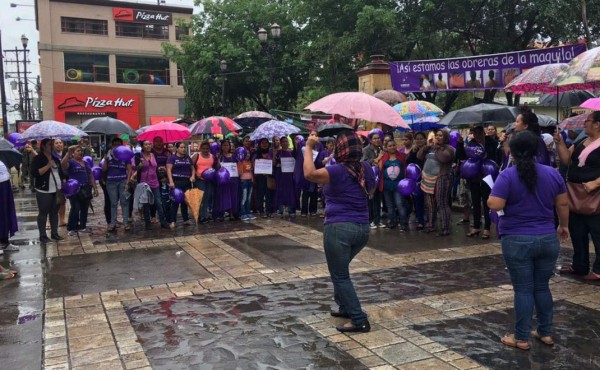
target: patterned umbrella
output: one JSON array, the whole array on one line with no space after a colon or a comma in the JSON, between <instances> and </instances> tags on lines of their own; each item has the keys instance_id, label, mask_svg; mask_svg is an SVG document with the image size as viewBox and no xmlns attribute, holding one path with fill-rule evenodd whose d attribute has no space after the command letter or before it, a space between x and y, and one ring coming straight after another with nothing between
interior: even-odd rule
<instances>
[{"instance_id":1,"label":"patterned umbrella","mask_svg":"<svg viewBox=\"0 0 600 370\"><path fill-rule=\"evenodd\" d=\"M600 47L596 47L585 52L572 59L568 66L568 68L558 74L558 76L551 82L550 86L555 87L564 88L570 90L594 90L600 88Z\"/></svg>"},{"instance_id":2,"label":"patterned umbrella","mask_svg":"<svg viewBox=\"0 0 600 370\"><path fill-rule=\"evenodd\" d=\"M165 143L171 143L179 141L188 139L191 135L188 128L176 123L170 122L163 122L151 126L138 136L138 140L141 142L145 140L153 141L154 137L161 137Z\"/></svg>"},{"instance_id":3,"label":"patterned umbrella","mask_svg":"<svg viewBox=\"0 0 600 370\"><path fill-rule=\"evenodd\" d=\"M19 142L24 142L30 140L41 140L47 138L57 138L66 141L81 137L88 136L88 134L72 125L52 120L46 120L35 124L23 132Z\"/></svg>"},{"instance_id":4,"label":"patterned umbrella","mask_svg":"<svg viewBox=\"0 0 600 370\"><path fill-rule=\"evenodd\" d=\"M241 114L235 117L234 121L244 128L248 128L253 129L257 127L261 124L269 120L275 119L277 118L268 113L260 111L249 111Z\"/></svg>"},{"instance_id":5,"label":"patterned umbrella","mask_svg":"<svg viewBox=\"0 0 600 370\"><path fill-rule=\"evenodd\" d=\"M261 124L251 135L251 140L258 140L264 138L270 139L275 136L280 137L286 136L292 134L297 133L301 130L295 126L282 121L271 120Z\"/></svg>"},{"instance_id":6,"label":"patterned umbrella","mask_svg":"<svg viewBox=\"0 0 600 370\"><path fill-rule=\"evenodd\" d=\"M560 122L562 123L558 126L564 130L583 130L585 127L585 122L588 118L593 112L582 114L568 118Z\"/></svg>"},{"instance_id":7,"label":"patterned umbrella","mask_svg":"<svg viewBox=\"0 0 600 370\"><path fill-rule=\"evenodd\" d=\"M550 64L538 66L529 69L518 76L505 86L505 90L509 90L515 93L520 94L538 92L553 94L568 90L549 86L552 81L559 75L559 73L567 69L568 65L565 63L557 63L553 64Z\"/></svg>"},{"instance_id":8,"label":"patterned umbrella","mask_svg":"<svg viewBox=\"0 0 600 370\"><path fill-rule=\"evenodd\" d=\"M440 108L433 104L426 101L414 100L416 101L410 101L404 102L394 106L394 110L398 112L403 119L408 120L414 121L419 118L423 117L432 116L438 116L444 113Z\"/></svg>"},{"instance_id":9,"label":"patterned umbrella","mask_svg":"<svg viewBox=\"0 0 600 370\"><path fill-rule=\"evenodd\" d=\"M231 132L237 131L243 128L233 120L229 118L221 116L210 116L212 117L205 118L193 124L189 129L192 135L212 134L213 135L218 134L225 135Z\"/></svg>"},{"instance_id":10,"label":"patterned umbrella","mask_svg":"<svg viewBox=\"0 0 600 370\"><path fill-rule=\"evenodd\" d=\"M407 101L407 96L395 90L389 89L386 90L383 90L376 92L373 96L389 104L395 105L399 103L401 103Z\"/></svg>"}]
</instances>

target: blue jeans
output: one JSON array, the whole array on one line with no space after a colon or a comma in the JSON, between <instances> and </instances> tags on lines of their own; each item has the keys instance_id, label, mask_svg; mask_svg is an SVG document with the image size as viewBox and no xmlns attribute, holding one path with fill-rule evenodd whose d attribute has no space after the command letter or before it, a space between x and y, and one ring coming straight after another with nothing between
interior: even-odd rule
<instances>
[{"instance_id":1,"label":"blue jeans","mask_svg":"<svg viewBox=\"0 0 600 370\"><path fill-rule=\"evenodd\" d=\"M77 194L69 198L71 208L69 212L68 218L67 231L75 231L79 230L86 229L87 225L88 210L90 204L90 200L85 199L81 199Z\"/></svg>"},{"instance_id":2,"label":"blue jeans","mask_svg":"<svg viewBox=\"0 0 600 370\"><path fill-rule=\"evenodd\" d=\"M390 226L394 226L398 225L398 217L400 224L405 228L408 224L406 209L404 203L404 198L398 191L394 190L388 190L384 189L383 193L387 209L387 215L390 222Z\"/></svg>"},{"instance_id":3,"label":"blue jeans","mask_svg":"<svg viewBox=\"0 0 600 370\"><path fill-rule=\"evenodd\" d=\"M509 271L514 291L514 304L516 320L515 327L515 339L527 341L531 330L531 322L534 306L537 314L538 327L537 332L542 336L548 336L552 335L553 305L552 295L549 286L549 280L552 275L559 254L560 244L556 233L540 235L511 235L503 236L501 240L504 259Z\"/></svg>"},{"instance_id":4,"label":"blue jeans","mask_svg":"<svg viewBox=\"0 0 600 370\"><path fill-rule=\"evenodd\" d=\"M165 213L162 204L160 192L160 188L150 188L154 196L154 204L152 205L148 204L144 204L143 209L145 223L150 223L151 213L152 209L156 210L158 214L160 222L163 226L167 224L167 218L165 217Z\"/></svg>"},{"instance_id":5,"label":"blue jeans","mask_svg":"<svg viewBox=\"0 0 600 370\"><path fill-rule=\"evenodd\" d=\"M241 193L240 200L241 198L240 209L240 216L245 216L250 215L250 210L252 198L252 180L241 180L241 185L240 189Z\"/></svg>"},{"instance_id":6,"label":"blue jeans","mask_svg":"<svg viewBox=\"0 0 600 370\"><path fill-rule=\"evenodd\" d=\"M369 225L346 222L340 223L325 224L323 233L324 243L324 250L330 275L334 289L334 298L339 307L340 312L349 314L353 325L358 326L362 325L367 318L367 314L363 312L358 298L350 278L349 269L350 262L363 248L367 244L369 236Z\"/></svg>"},{"instance_id":7,"label":"blue jeans","mask_svg":"<svg viewBox=\"0 0 600 370\"><path fill-rule=\"evenodd\" d=\"M201 206L200 207L200 211L199 215L200 219L206 219L209 213L209 209L212 210L213 206L215 184L209 181L202 180L201 178L196 181L196 187L203 191L204 193L202 200Z\"/></svg>"},{"instance_id":8,"label":"blue jeans","mask_svg":"<svg viewBox=\"0 0 600 370\"><path fill-rule=\"evenodd\" d=\"M117 220L118 204L121 204L122 215L123 219L123 223L127 223L129 215L129 198L131 195L126 189L127 182L125 180L121 181L108 181L106 184L107 191L109 195L111 207L111 225L117 225Z\"/></svg>"}]
</instances>

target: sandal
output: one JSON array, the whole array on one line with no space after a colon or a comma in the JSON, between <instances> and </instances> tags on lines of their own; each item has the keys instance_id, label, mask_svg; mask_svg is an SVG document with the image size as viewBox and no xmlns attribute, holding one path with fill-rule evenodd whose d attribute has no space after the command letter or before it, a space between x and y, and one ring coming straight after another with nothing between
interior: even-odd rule
<instances>
[{"instance_id":1,"label":"sandal","mask_svg":"<svg viewBox=\"0 0 600 370\"><path fill-rule=\"evenodd\" d=\"M559 271L560 274L576 274L576 272L571 265L567 265L569 266L562 266Z\"/></svg>"},{"instance_id":2,"label":"sandal","mask_svg":"<svg viewBox=\"0 0 600 370\"><path fill-rule=\"evenodd\" d=\"M8 280L12 279L17 275L17 271L8 269L4 269L4 268L0 266L0 281L4 280Z\"/></svg>"},{"instance_id":3,"label":"sandal","mask_svg":"<svg viewBox=\"0 0 600 370\"><path fill-rule=\"evenodd\" d=\"M588 273L587 275L583 277L583 280L590 281L596 281L600 280L600 274L598 274L592 271L593 272Z\"/></svg>"},{"instance_id":4,"label":"sandal","mask_svg":"<svg viewBox=\"0 0 600 370\"><path fill-rule=\"evenodd\" d=\"M530 334L532 337L538 340L542 343L548 346L553 346L554 344L553 338L550 336L542 336L536 331L531 331Z\"/></svg>"},{"instance_id":5,"label":"sandal","mask_svg":"<svg viewBox=\"0 0 600 370\"><path fill-rule=\"evenodd\" d=\"M490 237L490 232L486 230L486 232L485 230L481 237L483 239L489 239Z\"/></svg>"},{"instance_id":6,"label":"sandal","mask_svg":"<svg viewBox=\"0 0 600 370\"><path fill-rule=\"evenodd\" d=\"M468 237L472 237L477 236L480 234L481 230L473 230L469 232L465 235Z\"/></svg>"},{"instance_id":7,"label":"sandal","mask_svg":"<svg viewBox=\"0 0 600 370\"><path fill-rule=\"evenodd\" d=\"M528 342L526 341L516 340L513 333L509 335L505 335L505 336L501 338L501 342L505 345L511 347L517 348L523 350L529 350L530 346Z\"/></svg>"}]
</instances>

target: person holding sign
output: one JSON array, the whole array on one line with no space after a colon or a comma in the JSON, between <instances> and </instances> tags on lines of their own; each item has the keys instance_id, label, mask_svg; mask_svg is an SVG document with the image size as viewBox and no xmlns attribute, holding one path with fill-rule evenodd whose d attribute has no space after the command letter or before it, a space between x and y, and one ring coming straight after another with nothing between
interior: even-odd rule
<instances>
[{"instance_id":1,"label":"person holding sign","mask_svg":"<svg viewBox=\"0 0 600 370\"><path fill-rule=\"evenodd\" d=\"M318 143L317 136L310 136L307 141L303 169L304 175L308 181L323 184L326 202L323 238L324 250L330 275L334 288L334 298L339 307L338 311L331 311L331 316L351 319L348 323L335 327L339 332L369 332L371 328L365 312L363 311L350 277L349 266L354 257L364 248L369 238L369 219L368 198L375 188L375 176L369 163L360 161L362 156L362 146L358 135L351 131L344 131L337 136L335 147L335 159L337 163L317 170L312 159L311 151Z\"/></svg>"},{"instance_id":2,"label":"person holding sign","mask_svg":"<svg viewBox=\"0 0 600 370\"><path fill-rule=\"evenodd\" d=\"M208 141L203 141L200 146L200 152L195 154L192 158L197 176L196 186L204 192L200 209L200 215L199 224L207 223L209 221L208 214L213 208L213 204L215 187L215 183L202 177L204 171L211 168L215 170L219 169L217 158L210 153L210 145Z\"/></svg>"},{"instance_id":3,"label":"person holding sign","mask_svg":"<svg viewBox=\"0 0 600 370\"><path fill-rule=\"evenodd\" d=\"M273 158L268 139L264 138L260 140L259 145L255 153L254 158L255 179L257 191L257 208L262 218L272 217L272 203L275 187L275 181L272 175Z\"/></svg>"},{"instance_id":4,"label":"person holding sign","mask_svg":"<svg viewBox=\"0 0 600 370\"><path fill-rule=\"evenodd\" d=\"M280 138L281 150L277 152L276 151L274 165L275 166L274 173L275 180L277 185L277 189L275 193L275 206L278 210L278 213L283 217L286 205L288 210L288 214L290 218L295 217L297 200L296 202L296 192L294 184L294 171L295 161L292 152L289 148L289 141L287 137Z\"/></svg>"},{"instance_id":5,"label":"person holding sign","mask_svg":"<svg viewBox=\"0 0 600 370\"><path fill-rule=\"evenodd\" d=\"M225 210L229 212L229 217L232 221L238 218L239 206L239 177L237 169L237 162L232 152L232 146L230 140L223 140L221 143L221 150L218 156L218 160L223 168L227 169L230 174L228 184L221 184L216 187L213 214L213 218L219 221L223 221L224 214Z\"/></svg>"}]
</instances>

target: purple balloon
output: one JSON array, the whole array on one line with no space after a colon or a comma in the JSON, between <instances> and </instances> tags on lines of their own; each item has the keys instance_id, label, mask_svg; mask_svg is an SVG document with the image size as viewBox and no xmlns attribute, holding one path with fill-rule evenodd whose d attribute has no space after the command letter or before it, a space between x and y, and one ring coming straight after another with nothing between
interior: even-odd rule
<instances>
[{"instance_id":1,"label":"purple balloon","mask_svg":"<svg viewBox=\"0 0 600 370\"><path fill-rule=\"evenodd\" d=\"M406 178L401 180L400 180L397 186L397 190L401 195L405 196L409 196L414 192L416 187L416 182L412 179Z\"/></svg>"},{"instance_id":2,"label":"purple balloon","mask_svg":"<svg viewBox=\"0 0 600 370\"><path fill-rule=\"evenodd\" d=\"M382 130L378 128L374 128L376 129L372 129L369 133L368 138L371 139L371 137L375 134L377 134L381 140L382 139L383 139L384 134L383 130Z\"/></svg>"},{"instance_id":3,"label":"purple balloon","mask_svg":"<svg viewBox=\"0 0 600 370\"><path fill-rule=\"evenodd\" d=\"M100 167L102 168L104 166L105 160L104 158L100 161L99 166Z\"/></svg>"},{"instance_id":4,"label":"purple balloon","mask_svg":"<svg viewBox=\"0 0 600 370\"><path fill-rule=\"evenodd\" d=\"M94 165L94 161L92 157L88 156L84 156L83 159L84 162L87 163L90 168L92 168Z\"/></svg>"},{"instance_id":5,"label":"purple balloon","mask_svg":"<svg viewBox=\"0 0 600 370\"><path fill-rule=\"evenodd\" d=\"M73 179L69 179L62 185L62 189L65 196L70 197L75 195L79 192L80 188L80 184L77 180Z\"/></svg>"},{"instance_id":6,"label":"purple balloon","mask_svg":"<svg viewBox=\"0 0 600 370\"><path fill-rule=\"evenodd\" d=\"M481 162L480 160L471 158L463 162L460 169L461 171L461 177L465 179L470 179L475 177L478 176L481 170Z\"/></svg>"},{"instance_id":7,"label":"purple balloon","mask_svg":"<svg viewBox=\"0 0 600 370\"><path fill-rule=\"evenodd\" d=\"M204 170L201 175L202 179L206 181L215 182L217 181L217 171L214 170L216 169L211 168L207 168L209 169Z\"/></svg>"},{"instance_id":8,"label":"purple balloon","mask_svg":"<svg viewBox=\"0 0 600 370\"><path fill-rule=\"evenodd\" d=\"M415 189L412 194L414 196L419 196L423 195L423 192L420 185L420 182L417 182L416 185Z\"/></svg>"},{"instance_id":9,"label":"purple balloon","mask_svg":"<svg viewBox=\"0 0 600 370\"><path fill-rule=\"evenodd\" d=\"M406 173L405 177L414 180L415 182L418 181L421 175L421 170L419 166L416 164L412 163L408 165L406 169Z\"/></svg>"},{"instance_id":10,"label":"purple balloon","mask_svg":"<svg viewBox=\"0 0 600 370\"><path fill-rule=\"evenodd\" d=\"M449 143L452 147L456 148L459 140L461 138L461 134L457 131L453 131L449 133L450 139Z\"/></svg>"},{"instance_id":11,"label":"purple balloon","mask_svg":"<svg viewBox=\"0 0 600 370\"><path fill-rule=\"evenodd\" d=\"M219 152L220 148L220 144L217 142L213 142L211 143L210 144L210 150L211 154L216 156Z\"/></svg>"},{"instance_id":12,"label":"purple balloon","mask_svg":"<svg viewBox=\"0 0 600 370\"><path fill-rule=\"evenodd\" d=\"M17 144L19 139L20 139L22 135L20 133L14 132L8 135L8 141L15 145Z\"/></svg>"},{"instance_id":13,"label":"purple balloon","mask_svg":"<svg viewBox=\"0 0 600 370\"><path fill-rule=\"evenodd\" d=\"M102 167L93 167L92 169L92 173L95 180L98 181L101 179L102 173Z\"/></svg>"},{"instance_id":14,"label":"purple balloon","mask_svg":"<svg viewBox=\"0 0 600 370\"><path fill-rule=\"evenodd\" d=\"M238 147L237 149L236 147L234 154L234 158L239 162L245 161L247 157L248 152L247 151L244 147Z\"/></svg>"},{"instance_id":15,"label":"purple balloon","mask_svg":"<svg viewBox=\"0 0 600 370\"><path fill-rule=\"evenodd\" d=\"M465 147L465 151L468 158L480 160L484 158L485 154L485 148L481 145L473 141L472 141L467 145Z\"/></svg>"},{"instance_id":16,"label":"purple balloon","mask_svg":"<svg viewBox=\"0 0 600 370\"><path fill-rule=\"evenodd\" d=\"M128 146L122 145L113 149L113 153L116 158L120 160L125 162L129 161L133 158L134 154L134 153Z\"/></svg>"},{"instance_id":17,"label":"purple balloon","mask_svg":"<svg viewBox=\"0 0 600 370\"><path fill-rule=\"evenodd\" d=\"M294 138L294 142L296 145L301 142L304 142L305 140L303 136L301 135L296 135Z\"/></svg>"},{"instance_id":18,"label":"purple balloon","mask_svg":"<svg viewBox=\"0 0 600 370\"><path fill-rule=\"evenodd\" d=\"M217 183L220 185L227 185L230 179L230 174L228 170L226 168L222 167L218 170L217 175Z\"/></svg>"},{"instance_id":19,"label":"purple balloon","mask_svg":"<svg viewBox=\"0 0 600 370\"><path fill-rule=\"evenodd\" d=\"M335 158L332 157L329 162L329 165L333 165L337 163L335 159Z\"/></svg>"},{"instance_id":20,"label":"purple balloon","mask_svg":"<svg viewBox=\"0 0 600 370\"><path fill-rule=\"evenodd\" d=\"M183 203L185 199L184 193L181 189L175 188L170 191L171 198L176 202L179 203Z\"/></svg>"},{"instance_id":21,"label":"purple balloon","mask_svg":"<svg viewBox=\"0 0 600 370\"><path fill-rule=\"evenodd\" d=\"M484 159L482 163L482 169L481 167L482 173L485 177L486 176L490 175L495 180L497 177L499 173L499 166L493 161L488 159Z\"/></svg>"},{"instance_id":22,"label":"purple balloon","mask_svg":"<svg viewBox=\"0 0 600 370\"><path fill-rule=\"evenodd\" d=\"M372 166L373 173L374 173L376 185L377 184L379 183L380 172L378 167L376 166Z\"/></svg>"}]
</instances>

